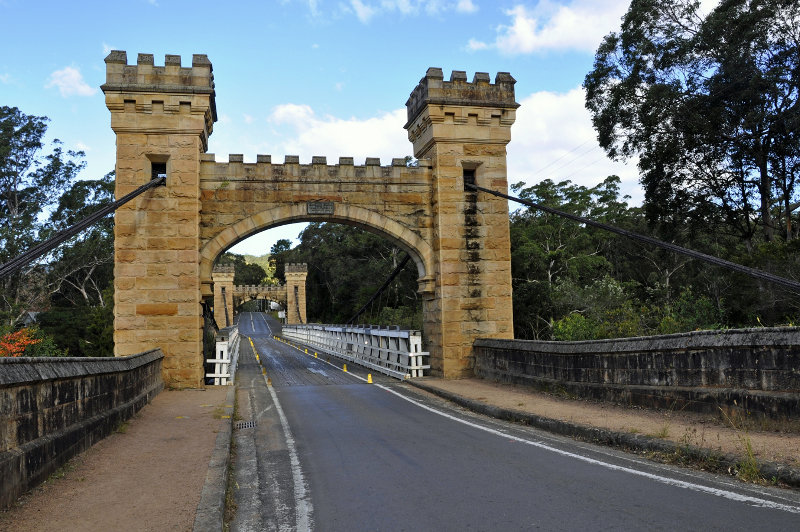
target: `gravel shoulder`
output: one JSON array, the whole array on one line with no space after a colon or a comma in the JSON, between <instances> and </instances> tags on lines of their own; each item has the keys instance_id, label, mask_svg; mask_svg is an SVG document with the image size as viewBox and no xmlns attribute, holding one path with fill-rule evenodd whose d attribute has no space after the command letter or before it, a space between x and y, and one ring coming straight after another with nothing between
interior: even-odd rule
<instances>
[{"instance_id":1,"label":"gravel shoulder","mask_svg":"<svg viewBox=\"0 0 800 532\"><path fill-rule=\"evenodd\" d=\"M735 428L726 420L711 415L680 411L659 411L584 400L563 398L519 387L478 379L447 380L426 378L424 384L477 402L557 420L624 433L644 435L711 450L726 454L743 456L745 452L744 443L745 437L750 441L756 460L800 467L800 423L789 426L774 424L761 425L743 420L746 428ZM739 420L732 420L737 426Z\"/></svg>"},{"instance_id":2,"label":"gravel shoulder","mask_svg":"<svg viewBox=\"0 0 800 532\"><path fill-rule=\"evenodd\" d=\"M0 513L0 531L54 531L75 530L88 531L133 530L141 531L191 530L217 435L231 410L225 403L227 387L210 387L204 390L163 391L122 427L80 455L76 456L46 482L20 498L14 506Z\"/></svg>"}]
</instances>

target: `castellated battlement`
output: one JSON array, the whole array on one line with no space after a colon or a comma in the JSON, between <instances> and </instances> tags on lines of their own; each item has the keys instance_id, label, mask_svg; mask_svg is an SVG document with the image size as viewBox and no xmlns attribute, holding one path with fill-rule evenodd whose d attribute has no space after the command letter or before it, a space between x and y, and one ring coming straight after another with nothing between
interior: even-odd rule
<instances>
[{"instance_id":1,"label":"castellated battlement","mask_svg":"<svg viewBox=\"0 0 800 532\"><path fill-rule=\"evenodd\" d=\"M231 274L235 272L235 266L226 264L220 265L219 264L214 266L213 271L215 273L220 273L224 274L226 273Z\"/></svg>"},{"instance_id":2,"label":"castellated battlement","mask_svg":"<svg viewBox=\"0 0 800 532\"><path fill-rule=\"evenodd\" d=\"M129 65L127 52L120 50L113 50L106 58L106 82L100 87L106 95L106 105L112 113L142 113L150 115L165 114L169 115L192 114L202 114L205 120L204 145L206 145L214 123L218 120L214 89L214 76L210 61L205 54L196 54L192 56L192 67L181 67L181 55L167 55L164 59L164 66L155 66L152 54L139 54L134 65ZM115 130L132 126L129 119L112 119L112 126Z\"/></svg>"},{"instance_id":3,"label":"castellated battlement","mask_svg":"<svg viewBox=\"0 0 800 532\"><path fill-rule=\"evenodd\" d=\"M337 164L328 165L326 156L313 156L310 164L300 164L299 155L286 155L282 164L272 162L272 155L257 155L257 163L245 163L242 154L229 154L227 163L217 161L214 153L201 154L201 178L206 181L242 180L247 181L270 180L317 180L321 181L332 180L341 180L346 178L359 179L398 179L427 174L430 170L430 160L418 160L418 166L408 167L404 158L393 158L390 165L382 166L380 158L374 157L367 157L364 165L354 165L354 157L340 157Z\"/></svg>"},{"instance_id":4,"label":"castellated battlement","mask_svg":"<svg viewBox=\"0 0 800 532\"><path fill-rule=\"evenodd\" d=\"M161 92L188 92L206 94L214 94L214 82L212 65L208 58L205 54L193 54L191 67L182 67L180 55L166 55L164 66L155 66L153 54L138 53L137 65L127 65L127 51L114 50L105 58L106 68L106 82L102 90L134 90L138 88L145 91L154 90Z\"/></svg>"},{"instance_id":5,"label":"castellated battlement","mask_svg":"<svg viewBox=\"0 0 800 532\"><path fill-rule=\"evenodd\" d=\"M303 273L307 272L308 268L307 269L307 264L303 263L286 263L285 266L285 272L290 273Z\"/></svg>"},{"instance_id":6,"label":"castellated battlement","mask_svg":"<svg viewBox=\"0 0 800 532\"><path fill-rule=\"evenodd\" d=\"M498 72L492 85L489 73L476 72L471 82L467 81L467 75L465 71L452 71L449 81L444 81L443 69L431 67L427 70L426 74L412 92L406 104L407 108L408 125L410 125L426 105L447 105L471 107L483 107L516 109L519 105L515 100L514 86L517 81L507 72Z\"/></svg>"}]
</instances>

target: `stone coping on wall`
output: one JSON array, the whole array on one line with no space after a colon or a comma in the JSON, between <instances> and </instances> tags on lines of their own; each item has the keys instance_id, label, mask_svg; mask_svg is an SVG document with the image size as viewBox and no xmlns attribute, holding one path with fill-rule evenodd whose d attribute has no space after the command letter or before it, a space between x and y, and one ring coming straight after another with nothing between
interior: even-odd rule
<instances>
[{"instance_id":1,"label":"stone coping on wall","mask_svg":"<svg viewBox=\"0 0 800 532\"><path fill-rule=\"evenodd\" d=\"M616 354L635 353L645 351L674 351L692 349L734 347L797 346L800 350L800 327L777 327L773 328L758 328L698 331L665 335L598 340L576 341L511 340L499 339L477 339L473 346L500 349L534 352L544 352L565 355L596 354Z\"/></svg>"},{"instance_id":2,"label":"stone coping on wall","mask_svg":"<svg viewBox=\"0 0 800 532\"><path fill-rule=\"evenodd\" d=\"M128 371L165 357L159 348L133 355L122 357L29 357L0 358L0 386L8 386L21 385L57 379L62 379Z\"/></svg>"}]
</instances>

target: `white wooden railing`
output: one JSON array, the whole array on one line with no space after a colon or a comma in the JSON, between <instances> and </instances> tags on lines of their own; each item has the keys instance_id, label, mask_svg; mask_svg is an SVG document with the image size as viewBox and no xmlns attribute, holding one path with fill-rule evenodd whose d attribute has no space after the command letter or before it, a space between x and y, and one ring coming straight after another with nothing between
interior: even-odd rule
<instances>
[{"instance_id":1,"label":"white wooden railing","mask_svg":"<svg viewBox=\"0 0 800 532\"><path fill-rule=\"evenodd\" d=\"M238 330L238 324L233 326L220 329L216 336L215 358L206 360L207 363L213 364L213 372L205 374L207 378L213 378L213 385L223 385L232 384L234 379L237 364L240 338Z\"/></svg>"},{"instance_id":2,"label":"white wooden railing","mask_svg":"<svg viewBox=\"0 0 800 532\"><path fill-rule=\"evenodd\" d=\"M401 330L397 327L324 325L312 324L308 325L282 325L282 335L286 338L301 343L317 351L323 352L401 379L425 376L423 372L431 367L425 361L430 353L422 351L422 340L420 331L410 330Z\"/></svg>"}]
</instances>

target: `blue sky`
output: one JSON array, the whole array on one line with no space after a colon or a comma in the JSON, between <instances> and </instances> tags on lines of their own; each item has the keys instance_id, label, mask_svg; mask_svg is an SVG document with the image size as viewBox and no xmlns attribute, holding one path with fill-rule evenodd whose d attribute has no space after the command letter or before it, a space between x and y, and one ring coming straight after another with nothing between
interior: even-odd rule
<instances>
[{"instance_id":1,"label":"blue sky","mask_svg":"<svg viewBox=\"0 0 800 532\"><path fill-rule=\"evenodd\" d=\"M299 155L301 162L310 162L312 155L324 155L333 163L341 156L354 156L357 164L369 156L381 157L383 164L412 153L404 128L406 98L429 66L442 67L447 78L451 70L465 70L470 80L475 72L509 71L516 79L516 97L521 105L508 149L509 181L534 183L546 178L594 185L612 173L623 178L623 190L637 202L642 199L634 162L611 163L597 146L580 87L602 37L617 29L629 3L623 0L279 0L259 2L213 2L201 0L118 0L114 2L0 0L0 19L5 21L0 39L0 105L18 106L23 113L50 117L49 138L59 138L67 148L85 150L87 165L84 178L97 178L114 168L114 139L100 86L105 78L104 58L110 49L127 50L129 64L135 63L137 53L154 53L156 65L163 65L165 54L180 54L188 67L193 53L206 53L213 64L219 117L208 147L223 162L229 153L244 153L245 161L254 162L257 154L270 154L280 162L285 154ZM278 237L297 237L297 225L271 230L236 246L236 252L263 254Z\"/></svg>"}]
</instances>

